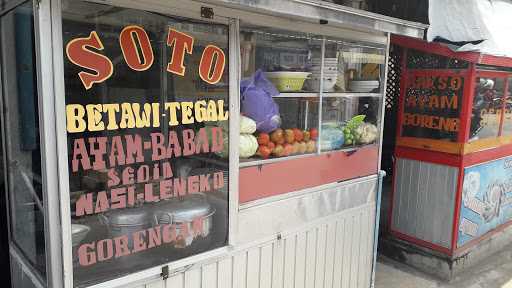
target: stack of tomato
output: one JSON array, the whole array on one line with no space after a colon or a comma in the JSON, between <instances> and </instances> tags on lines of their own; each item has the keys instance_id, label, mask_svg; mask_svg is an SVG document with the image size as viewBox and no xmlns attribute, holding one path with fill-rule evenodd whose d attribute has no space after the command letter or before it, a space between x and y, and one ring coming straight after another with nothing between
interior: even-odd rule
<instances>
[{"instance_id":1,"label":"stack of tomato","mask_svg":"<svg viewBox=\"0 0 512 288\"><path fill-rule=\"evenodd\" d=\"M269 158L270 156L279 157L309 153L314 153L316 150L316 141L318 137L318 131L315 127L309 130L301 130L297 128L283 130L279 128L270 133L260 133L257 138L259 146L257 154L262 158L265 159Z\"/></svg>"}]
</instances>

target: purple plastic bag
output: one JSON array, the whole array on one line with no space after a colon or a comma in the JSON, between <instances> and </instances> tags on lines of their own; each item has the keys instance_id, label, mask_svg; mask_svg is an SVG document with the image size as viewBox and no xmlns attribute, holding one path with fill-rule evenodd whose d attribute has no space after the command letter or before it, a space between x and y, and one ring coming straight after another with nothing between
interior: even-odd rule
<instances>
[{"instance_id":1,"label":"purple plastic bag","mask_svg":"<svg viewBox=\"0 0 512 288\"><path fill-rule=\"evenodd\" d=\"M272 96L279 95L279 91L274 86L265 76L261 70L257 70L252 76L242 80L240 84L241 102L241 110L242 114L250 118L256 122L258 131L268 133L280 127L281 123L279 108L272 98Z\"/></svg>"}]
</instances>

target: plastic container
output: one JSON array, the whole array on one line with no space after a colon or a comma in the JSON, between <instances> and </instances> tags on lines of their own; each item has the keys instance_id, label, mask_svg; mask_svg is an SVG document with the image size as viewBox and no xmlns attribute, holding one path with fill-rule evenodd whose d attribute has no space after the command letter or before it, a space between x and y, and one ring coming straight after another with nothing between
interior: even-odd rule
<instances>
[{"instance_id":1,"label":"plastic container","mask_svg":"<svg viewBox=\"0 0 512 288\"><path fill-rule=\"evenodd\" d=\"M265 75L269 81L271 81L277 89L281 92L294 92L301 91L304 85L304 83L307 78L311 73L307 72L297 72L279 71L277 72L266 72Z\"/></svg>"}]
</instances>

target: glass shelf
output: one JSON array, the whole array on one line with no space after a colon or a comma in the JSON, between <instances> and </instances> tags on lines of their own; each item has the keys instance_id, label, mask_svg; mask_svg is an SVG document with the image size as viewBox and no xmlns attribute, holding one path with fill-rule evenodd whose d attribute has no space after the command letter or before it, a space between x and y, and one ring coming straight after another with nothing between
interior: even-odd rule
<instances>
[{"instance_id":1,"label":"glass shelf","mask_svg":"<svg viewBox=\"0 0 512 288\"><path fill-rule=\"evenodd\" d=\"M367 97L374 97L378 98L382 97L382 93L370 93L350 92L324 92L323 95L324 98L344 98ZM316 98L320 97L320 93L316 92L289 92L285 93L281 93L273 98Z\"/></svg>"},{"instance_id":2,"label":"glass shelf","mask_svg":"<svg viewBox=\"0 0 512 288\"><path fill-rule=\"evenodd\" d=\"M255 158L239 159L239 167L241 168L255 166L268 164L296 159L307 157L312 157L325 154L330 154L340 152L350 153L362 148L367 147L378 145L377 143L366 144L368 145L347 146L340 149L327 151L323 151L319 153L312 153L296 155L288 156L284 157L272 158L267 159Z\"/></svg>"}]
</instances>

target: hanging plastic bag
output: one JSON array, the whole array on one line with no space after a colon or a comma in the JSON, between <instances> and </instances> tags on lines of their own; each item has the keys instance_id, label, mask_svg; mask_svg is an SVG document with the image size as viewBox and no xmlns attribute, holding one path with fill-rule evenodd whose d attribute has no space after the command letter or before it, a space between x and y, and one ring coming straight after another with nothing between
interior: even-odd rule
<instances>
[{"instance_id":1,"label":"hanging plastic bag","mask_svg":"<svg viewBox=\"0 0 512 288\"><path fill-rule=\"evenodd\" d=\"M242 114L250 118L256 122L258 131L268 133L280 127L281 123L279 108L272 98L272 96L279 95L279 92L265 76L261 70L257 70L252 76L242 80L240 84L241 102L241 110Z\"/></svg>"}]
</instances>

